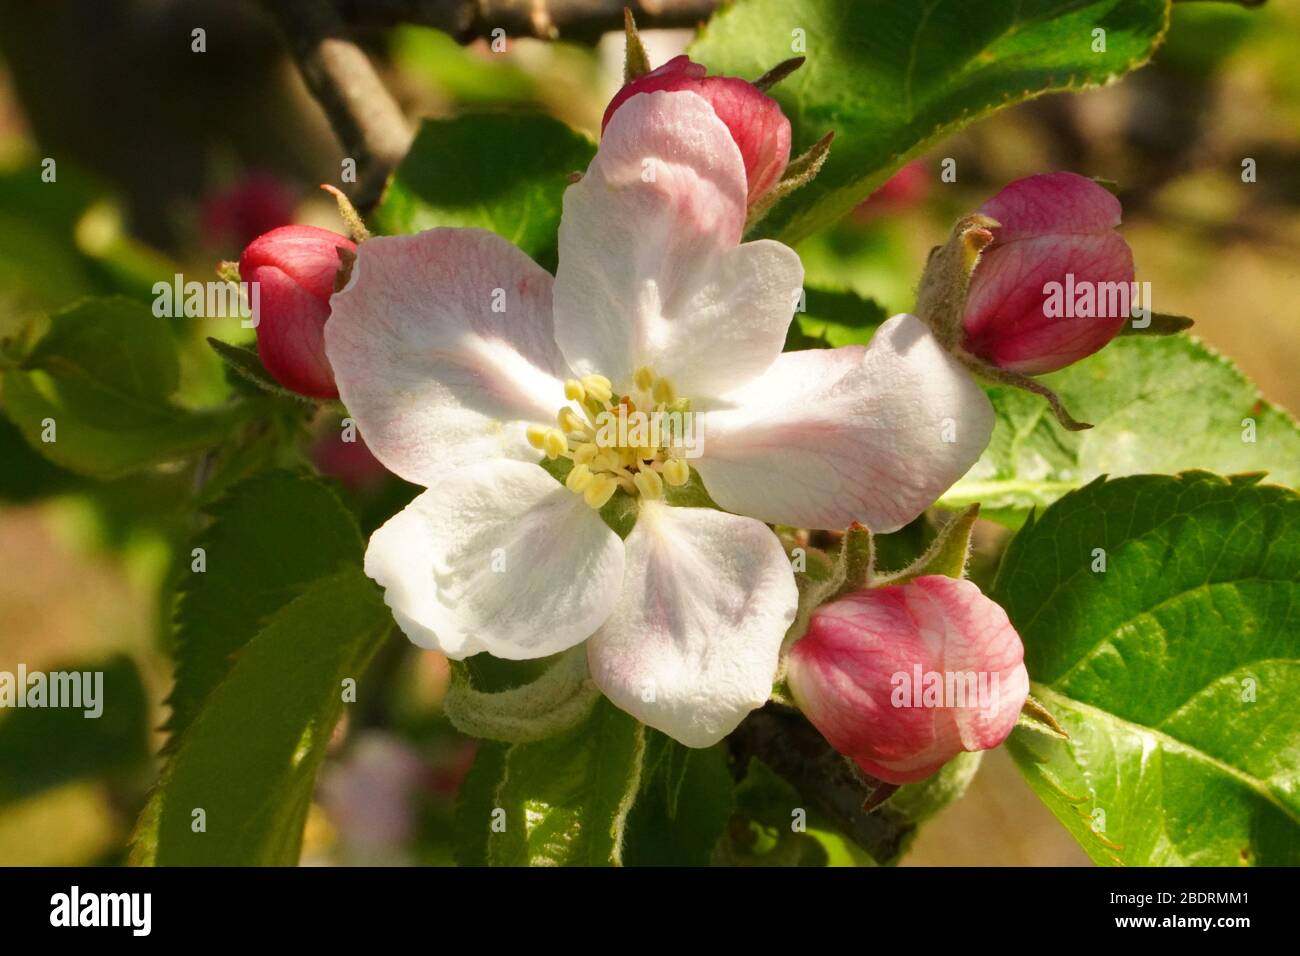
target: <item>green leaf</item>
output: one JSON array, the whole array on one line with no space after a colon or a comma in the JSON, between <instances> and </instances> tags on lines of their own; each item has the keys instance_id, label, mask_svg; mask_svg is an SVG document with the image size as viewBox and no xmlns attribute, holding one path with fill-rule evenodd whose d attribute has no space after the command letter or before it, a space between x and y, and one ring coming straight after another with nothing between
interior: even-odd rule
<instances>
[{"instance_id":1,"label":"green leaf","mask_svg":"<svg viewBox=\"0 0 1300 956\"><path fill-rule=\"evenodd\" d=\"M548 269L554 269L562 196L570 174L585 170L596 149L588 139L558 121L541 114L476 113L448 120L426 120L375 214L375 225L386 234L407 234L442 226L485 228L505 237Z\"/></svg>"},{"instance_id":2,"label":"green leaf","mask_svg":"<svg viewBox=\"0 0 1300 956\"><path fill-rule=\"evenodd\" d=\"M538 742L513 745L506 757L504 775L496 795L496 807L504 810L504 830L489 829L488 858L492 865L621 865L625 822L638 789L645 744L644 726L602 697L588 721L564 734Z\"/></svg>"},{"instance_id":3,"label":"green leaf","mask_svg":"<svg viewBox=\"0 0 1300 956\"><path fill-rule=\"evenodd\" d=\"M132 862L160 865L294 865L298 861L305 822L319 767L343 706L343 681L350 678L358 681L391 628L391 618L375 586L356 568L319 580L274 615L248 645L183 734L137 828ZM205 830L195 832L196 810L203 810Z\"/></svg>"},{"instance_id":4,"label":"green leaf","mask_svg":"<svg viewBox=\"0 0 1300 956\"><path fill-rule=\"evenodd\" d=\"M268 618L315 581L348 566L361 567L364 546L354 519L330 488L319 480L276 470L239 483L207 510L214 521L193 543L184 562L177 614L177 678L169 702L173 713L168 725L174 741L195 718L207 697L226 676L238 656ZM201 548L204 571L196 572L192 548Z\"/></svg>"},{"instance_id":5,"label":"green leaf","mask_svg":"<svg viewBox=\"0 0 1300 956\"><path fill-rule=\"evenodd\" d=\"M73 780L147 767L148 755L148 702L137 668L129 658L120 655L109 660L52 666L42 673L67 672L101 674L95 690L97 717L87 716L87 707L32 708L0 710L0 806Z\"/></svg>"},{"instance_id":6,"label":"green leaf","mask_svg":"<svg viewBox=\"0 0 1300 956\"><path fill-rule=\"evenodd\" d=\"M745 767L745 775L734 789L735 813L725 837L719 844L712 859L715 864L726 866L806 866L815 867L828 865L829 856L821 840L805 831L801 832L795 827L801 815L806 824L808 803L789 782L756 757L750 757Z\"/></svg>"},{"instance_id":7,"label":"green leaf","mask_svg":"<svg viewBox=\"0 0 1300 956\"><path fill-rule=\"evenodd\" d=\"M887 318L886 311L879 303L849 290L806 287L802 304L805 309L796 312L796 321L792 323L787 336L786 351L817 347L833 347L867 343L876 330Z\"/></svg>"},{"instance_id":8,"label":"green leaf","mask_svg":"<svg viewBox=\"0 0 1300 956\"><path fill-rule=\"evenodd\" d=\"M1194 468L1226 473L1267 471L1272 481L1293 486L1300 484L1300 429L1286 413L1268 404L1232 364L1191 337L1165 338L1120 338L1093 356L1069 368L1042 378L1077 416L1094 424L1094 429L1070 433L1058 426L1044 400L1015 389L994 388L989 391L998 418L990 445L978 463L939 502L942 507L958 508L981 501L982 516L1016 527L1032 507L1046 505L1103 474L1114 477L1144 473L1173 473Z\"/></svg>"},{"instance_id":9,"label":"green leaf","mask_svg":"<svg viewBox=\"0 0 1300 956\"><path fill-rule=\"evenodd\" d=\"M456 800L453 855L458 866L488 866L488 844L496 801L496 793L505 771L505 759L510 746L494 741L483 741L478 744L474 762L462 782Z\"/></svg>"},{"instance_id":10,"label":"green leaf","mask_svg":"<svg viewBox=\"0 0 1300 956\"><path fill-rule=\"evenodd\" d=\"M908 566L900 571L875 577L872 586L880 586L904 584L923 576L932 575L942 575L959 579L965 577L967 561L971 550L971 538L979 512L979 505L973 505L952 518L939 532L927 550Z\"/></svg>"},{"instance_id":11,"label":"green leaf","mask_svg":"<svg viewBox=\"0 0 1300 956\"><path fill-rule=\"evenodd\" d=\"M641 792L629 815L626 830L625 862L631 865L707 866L732 814L734 785L727 763L725 748L721 745L703 749L687 748L658 731L649 731Z\"/></svg>"},{"instance_id":12,"label":"green leaf","mask_svg":"<svg viewBox=\"0 0 1300 956\"><path fill-rule=\"evenodd\" d=\"M279 384L268 372L255 349L234 345L209 336L206 341L211 349L221 358L226 367L242 380L251 384L261 391L278 397L288 399L307 405L316 405L316 400L292 391Z\"/></svg>"},{"instance_id":13,"label":"green leaf","mask_svg":"<svg viewBox=\"0 0 1300 956\"><path fill-rule=\"evenodd\" d=\"M1098 864L1300 865L1300 601L1300 498L1291 490L1257 483L1258 475L1225 479L1200 471L1176 476L1141 476L1095 483L1062 499L1016 535L1006 554L993 591L1023 638L1033 693L1069 733L1067 741L1020 727L1009 740L1009 749L1034 789Z\"/></svg>"},{"instance_id":14,"label":"green leaf","mask_svg":"<svg viewBox=\"0 0 1300 956\"><path fill-rule=\"evenodd\" d=\"M780 202L760 226L760 233L793 242L814 232L850 211L914 154L989 111L1050 91L1082 88L1103 83L1146 62L1162 36L1168 20L1168 0L1024 0L1018 3L973 3L960 0L743 0L713 16L691 53L714 72L752 79L793 54L806 54L807 63L772 91L792 123L796 154L832 129L837 134L825 166L814 181ZM1105 30L1105 52L1093 52L1094 29Z\"/></svg>"},{"instance_id":15,"label":"green leaf","mask_svg":"<svg viewBox=\"0 0 1300 956\"><path fill-rule=\"evenodd\" d=\"M195 412L174 405L169 398L179 384L179 364L170 328L141 303L120 297L86 300L54 316L49 327L18 368L6 371L0 379L0 394L6 414L18 425L28 443L49 460L70 470L100 478L115 477L146 466L180 458L221 441L243 415L237 407Z\"/></svg>"}]
</instances>

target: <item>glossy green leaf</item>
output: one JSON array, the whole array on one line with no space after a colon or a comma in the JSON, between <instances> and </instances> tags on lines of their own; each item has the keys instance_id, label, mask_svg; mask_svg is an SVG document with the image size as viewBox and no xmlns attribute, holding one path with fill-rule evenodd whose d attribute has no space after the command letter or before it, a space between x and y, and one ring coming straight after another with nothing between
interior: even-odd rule
<instances>
[{"instance_id":1,"label":"glossy green leaf","mask_svg":"<svg viewBox=\"0 0 1300 956\"><path fill-rule=\"evenodd\" d=\"M1168 20L1168 0L1033 0L975 3L964 0L741 0L714 16L691 51L714 72L754 79L791 55L806 55L807 63L771 91L793 123L795 154L808 147L830 129L837 133L828 161L815 181L783 200L759 226L759 232L790 242L811 234L851 210L915 153L991 110L1047 92L1101 84L1146 62L1162 36ZM1104 52L1094 51L1096 29L1104 31Z\"/></svg>"},{"instance_id":2,"label":"glossy green leaf","mask_svg":"<svg viewBox=\"0 0 1300 956\"><path fill-rule=\"evenodd\" d=\"M998 417L990 446L971 471L939 501L943 507L959 508L979 501L983 516L1016 527L1032 507L1043 506L1105 474L1114 477L1144 473L1169 473L1198 468L1224 473L1266 471L1271 481L1292 486L1300 485L1300 429L1288 414L1268 404L1232 364L1192 338L1177 336L1166 338L1120 338L1086 360L1041 380L1059 393L1072 414L1096 426L1084 432L1067 432L1058 425L1043 399L1014 389L994 388L989 391Z\"/></svg>"},{"instance_id":3,"label":"glossy green leaf","mask_svg":"<svg viewBox=\"0 0 1300 956\"><path fill-rule=\"evenodd\" d=\"M538 742L513 745L506 756L503 777L497 791L493 817L484 822L489 828L488 858L491 865L621 865L624 831L628 813L637 794L645 746L643 725L602 697L588 720L570 732Z\"/></svg>"},{"instance_id":4,"label":"glossy green leaf","mask_svg":"<svg viewBox=\"0 0 1300 956\"><path fill-rule=\"evenodd\" d=\"M1009 749L1036 792L1097 863L1135 865L1300 865L1300 498L1289 489L1255 483L1256 477L1221 478L1201 471L1176 476L1141 476L1098 482L1067 496L1020 530L1006 554L993 592L1024 640L1032 691L1069 733L1069 741L1020 727L1009 740Z\"/></svg>"},{"instance_id":5,"label":"glossy green leaf","mask_svg":"<svg viewBox=\"0 0 1300 956\"><path fill-rule=\"evenodd\" d=\"M196 412L179 407L169 399L179 384L179 365L171 330L142 303L121 297L86 300L54 316L44 336L38 341L19 367L5 372L0 380L0 404L31 446L54 464L98 478L112 478L151 465L184 457L220 441L237 424L242 413L235 407Z\"/></svg>"},{"instance_id":6,"label":"glossy green leaf","mask_svg":"<svg viewBox=\"0 0 1300 956\"><path fill-rule=\"evenodd\" d=\"M143 865L294 865L298 861L305 822L318 771L334 727L342 713L344 680L356 680L359 695L365 694L363 672L391 629L391 617L376 588L358 569L351 568L318 580L275 614L241 652L226 678L209 694L204 706L183 733L138 825L131 861Z\"/></svg>"},{"instance_id":7,"label":"glossy green leaf","mask_svg":"<svg viewBox=\"0 0 1300 956\"><path fill-rule=\"evenodd\" d=\"M587 137L542 114L483 113L425 122L375 214L375 225L386 234L408 234L436 227L481 227L503 236L550 270L554 268L562 195L571 173L584 171L596 149Z\"/></svg>"},{"instance_id":8,"label":"glossy green leaf","mask_svg":"<svg viewBox=\"0 0 1300 956\"><path fill-rule=\"evenodd\" d=\"M173 710L168 726L175 739L192 722L210 693L228 673L237 655L259 631L264 621L317 580L350 565L360 568L364 545L354 519L331 489L319 480L275 470L239 483L207 510L213 521L192 543L181 573L177 614L177 679L168 702Z\"/></svg>"}]
</instances>

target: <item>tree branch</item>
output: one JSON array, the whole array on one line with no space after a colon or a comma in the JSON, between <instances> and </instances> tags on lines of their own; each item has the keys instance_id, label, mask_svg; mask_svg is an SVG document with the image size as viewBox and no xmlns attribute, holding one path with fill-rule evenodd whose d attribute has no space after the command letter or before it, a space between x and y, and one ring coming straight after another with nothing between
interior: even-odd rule
<instances>
[{"instance_id":1,"label":"tree branch","mask_svg":"<svg viewBox=\"0 0 1300 956\"><path fill-rule=\"evenodd\" d=\"M322 0L265 0L265 6L279 24L306 84L322 108L346 153L357 162L357 181L353 198L357 206L365 210L377 202L388 176L406 154L413 136L400 107L382 82L366 54L350 39L347 28L334 9Z\"/></svg>"},{"instance_id":2,"label":"tree branch","mask_svg":"<svg viewBox=\"0 0 1300 956\"><path fill-rule=\"evenodd\" d=\"M623 7L630 7L639 26L644 29L693 27L706 20L721 4L721 0L334 0L343 16L353 23L384 26L405 23L434 27L449 34L463 44L480 37L490 37L494 29L503 29L508 36L572 40L594 44L604 33L623 29Z\"/></svg>"},{"instance_id":3,"label":"tree branch","mask_svg":"<svg viewBox=\"0 0 1300 956\"><path fill-rule=\"evenodd\" d=\"M751 757L756 757L791 784L816 808L878 862L883 864L893 862L905 848L917 826L886 806L874 809L881 797L894 789L882 783L876 789L851 767L846 759L832 748L815 728L798 712L770 703L752 712L727 739L741 775ZM879 790L880 786L888 789L883 795Z\"/></svg>"}]
</instances>

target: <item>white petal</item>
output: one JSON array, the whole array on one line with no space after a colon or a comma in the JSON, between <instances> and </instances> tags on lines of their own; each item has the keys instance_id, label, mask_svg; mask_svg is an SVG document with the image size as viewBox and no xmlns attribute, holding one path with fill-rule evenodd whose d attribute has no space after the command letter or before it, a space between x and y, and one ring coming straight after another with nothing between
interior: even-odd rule
<instances>
[{"instance_id":1,"label":"white petal","mask_svg":"<svg viewBox=\"0 0 1300 956\"><path fill-rule=\"evenodd\" d=\"M373 453L391 471L412 482L430 487L446 472L483 459L499 457L536 461L539 455L527 443L523 433L528 422L551 423L564 398L562 380L570 373L554 342L551 301L552 277L506 240L480 229L435 229L411 236L372 238L361 245L349 284L331 299L332 312L326 327L326 348L342 398Z\"/></svg>"},{"instance_id":2,"label":"white petal","mask_svg":"<svg viewBox=\"0 0 1300 956\"><path fill-rule=\"evenodd\" d=\"M627 564L623 591L612 615L587 644L592 679L617 706L689 747L703 747L716 743L769 698L783 637L794 617L798 600L791 565L774 533L758 521L707 509L671 507L657 501L644 504L636 525L626 541Z\"/></svg>"},{"instance_id":3,"label":"white petal","mask_svg":"<svg viewBox=\"0 0 1300 956\"><path fill-rule=\"evenodd\" d=\"M566 358L579 372L605 374L622 390L637 367L647 365L672 382L679 394L696 397L715 396L763 372L781 351L804 274L796 253L768 239L739 245L745 219L747 186L742 157L727 129L704 99L692 92L657 92L633 96L617 111L605 131L599 151L582 180L567 190L559 233L559 265L555 286L556 335Z\"/></svg>"},{"instance_id":4,"label":"white petal","mask_svg":"<svg viewBox=\"0 0 1300 956\"><path fill-rule=\"evenodd\" d=\"M995 418L985 393L915 316L897 315L882 325L868 346L784 353L765 375L723 398L728 407L708 412L702 417L703 456L693 462L713 499L724 508L768 522L821 529L843 529L856 520L877 532L892 532L917 516L964 474L988 445Z\"/></svg>"},{"instance_id":5,"label":"white petal","mask_svg":"<svg viewBox=\"0 0 1300 956\"><path fill-rule=\"evenodd\" d=\"M457 660L483 650L505 659L531 659L563 651L587 638L605 620L615 603L623 580L624 544L593 510L537 465L497 459L458 473L425 492L373 534L366 554L365 571L385 589L385 598L403 632L417 645L437 649Z\"/></svg>"}]
</instances>

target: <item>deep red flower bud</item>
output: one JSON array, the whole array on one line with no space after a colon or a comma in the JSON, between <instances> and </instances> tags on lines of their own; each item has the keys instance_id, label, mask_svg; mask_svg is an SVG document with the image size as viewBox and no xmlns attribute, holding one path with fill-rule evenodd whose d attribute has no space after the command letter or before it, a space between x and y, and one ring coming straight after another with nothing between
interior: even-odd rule
<instances>
[{"instance_id":1,"label":"deep red flower bud","mask_svg":"<svg viewBox=\"0 0 1300 956\"><path fill-rule=\"evenodd\" d=\"M313 226L295 225L279 227L255 239L244 251L238 264L242 281L258 283L257 343L259 355L268 372L283 386L304 395L319 398L338 398L338 393L324 347L323 328L330 314L329 302L340 263L339 248L354 252L357 246L344 236Z\"/></svg>"},{"instance_id":2,"label":"deep red flower bud","mask_svg":"<svg viewBox=\"0 0 1300 956\"><path fill-rule=\"evenodd\" d=\"M679 55L651 72L625 85L611 100L602 119L602 132L622 103L638 93L685 91L694 92L704 98L727 127L740 150L747 176L748 201L751 205L779 181L789 161L791 145L791 125L776 102L746 80L730 77L708 77L704 66L693 62L685 55Z\"/></svg>"},{"instance_id":3,"label":"deep red flower bud","mask_svg":"<svg viewBox=\"0 0 1300 956\"><path fill-rule=\"evenodd\" d=\"M1132 252L1115 230L1121 220L1121 205L1114 195L1091 180L1072 173L1060 172L1024 178L1010 184L978 210L1000 223L973 274L963 319L966 350L994 365L1025 374L1039 374L1060 369L1101 349L1124 328L1136 303L1132 294L1134 273Z\"/></svg>"},{"instance_id":4,"label":"deep red flower bud","mask_svg":"<svg viewBox=\"0 0 1300 956\"><path fill-rule=\"evenodd\" d=\"M928 777L961 751L985 750L999 745L1014 727L1029 690L1022 643L1001 607L983 595L972 582L928 575L905 584L855 592L814 610L806 635L794 644L788 658L787 682L800 708L834 748L852 758L865 772L892 784L910 783Z\"/></svg>"}]
</instances>

